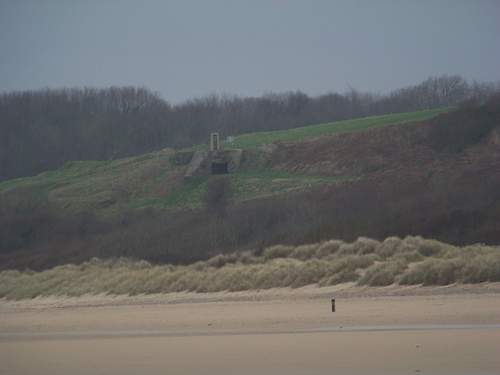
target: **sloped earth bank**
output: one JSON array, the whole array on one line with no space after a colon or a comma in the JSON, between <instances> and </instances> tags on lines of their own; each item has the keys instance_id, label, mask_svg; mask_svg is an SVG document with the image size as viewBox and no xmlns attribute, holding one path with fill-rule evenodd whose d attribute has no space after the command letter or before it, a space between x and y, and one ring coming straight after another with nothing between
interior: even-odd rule
<instances>
[{"instance_id":1,"label":"sloped earth bank","mask_svg":"<svg viewBox=\"0 0 500 375\"><path fill-rule=\"evenodd\" d=\"M483 108L463 108L457 111L439 116L426 122L368 130L363 132L341 134L334 137L325 137L292 143L279 143L271 155L272 168L293 172L338 176L352 176L351 181L328 188L316 190L309 200L322 202L316 212L317 217L321 215L321 206L330 210L329 222L320 229L332 233L337 238L349 239L356 233L377 238L388 236L396 233L417 234L457 244L464 244L477 242L496 243L500 242L498 220L500 212L500 98Z\"/></svg>"},{"instance_id":2,"label":"sloped earth bank","mask_svg":"<svg viewBox=\"0 0 500 375\"><path fill-rule=\"evenodd\" d=\"M55 194L70 205L94 207L90 202L102 202L111 211L109 196L111 192L116 202L136 202L104 220L91 213L69 216L42 209L24 212L27 197L39 197L30 190L16 189L7 195L0 206L5 212L0 214L0 269L43 270L67 263L79 264L95 257L103 258L126 257L146 260L155 264L187 264L207 259L221 253L249 250L257 254L264 248L274 244L297 245L335 238L350 242L361 236L382 239L392 236L419 235L457 245L480 243L495 245L500 242L500 98L496 98L486 105L459 109L418 124L405 124L296 142L272 144L245 154L241 176L232 176L239 191L243 193L223 210L190 209L169 211L180 202L201 200L206 185L195 181L183 185L181 169L185 167L171 160L166 151L120 161L102 162L103 168L96 179L85 179L74 191L71 185L61 187L70 194ZM44 174L44 189L61 182L59 172ZM69 177L93 167L85 162L73 164ZM87 202L71 197L84 191L92 195ZM130 174L130 164L145 164ZM286 182L282 177L296 176Z\"/></svg>"},{"instance_id":3,"label":"sloped earth bank","mask_svg":"<svg viewBox=\"0 0 500 375\"><path fill-rule=\"evenodd\" d=\"M0 304L0 373L13 374L162 374L166 373L187 374L335 374L497 374L500 367L500 282L470 286L456 285L438 288L410 287L362 288L345 284L329 288L306 287L293 290L279 289L255 292L211 293L207 294L179 293L164 295L126 297L90 296L70 299L58 298L40 298L15 302L2 300ZM336 297L336 313L331 313L331 295Z\"/></svg>"},{"instance_id":4,"label":"sloped earth bank","mask_svg":"<svg viewBox=\"0 0 500 375\"><path fill-rule=\"evenodd\" d=\"M277 142L270 156L271 165L276 168L305 173L328 175L372 175L383 172L412 170L412 172L437 171L449 169L448 173L459 173L462 168L469 169L475 165L479 166L498 161L500 141L500 95L485 106L468 108L464 107L452 112L443 114L424 122L415 122L403 125L394 125L357 132L346 133L303 140L299 142Z\"/></svg>"}]
</instances>

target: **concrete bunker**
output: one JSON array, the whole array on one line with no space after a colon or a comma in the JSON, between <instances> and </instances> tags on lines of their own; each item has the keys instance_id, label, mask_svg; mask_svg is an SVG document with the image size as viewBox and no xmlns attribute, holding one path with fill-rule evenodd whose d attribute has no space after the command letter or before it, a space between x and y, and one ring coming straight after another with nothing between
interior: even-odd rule
<instances>
[{"instance_id":1,"label":"concrete bunker","mask_svg":"<svg viewBox=\"0 0 500 375\"><path fill-rule=\"evenodd\" d=\"M234 172L239 169L242 157L243 151L242 149L223 149L219 133L211 133L209 140L209 150L199 150L195 152L184 176L187 178L194 176L209 175L214 175L229 174Z\"/></svg>"},{"instance_id":2,"label":"concrete bunker","mask_svg":"<svg viewBox=\"0 0 500 375\"><path fill-rule=\"evenodd\" d=\"M221 147L220 146L220 138L219 133L211 133L210 138L210 151L213 152L219 151Z\"/></svg>"},{"instance_id":3,"label":"concrete bunker","mask_svg":"<svg viewBox=\"0 0 500 375\"><path fill-rule=\"evenodd\" d=\"M229 174L228 161L224 152L222 152L219 133L211 133L210 138L210 150L211 156L210 167L210 171L212 175Z\"/></svg>"}]
</instances>

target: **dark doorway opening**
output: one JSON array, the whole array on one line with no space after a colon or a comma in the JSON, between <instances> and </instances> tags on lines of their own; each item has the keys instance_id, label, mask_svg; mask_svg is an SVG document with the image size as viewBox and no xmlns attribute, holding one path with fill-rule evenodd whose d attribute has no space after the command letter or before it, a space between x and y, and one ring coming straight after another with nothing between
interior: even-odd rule
<instances>
[{"instance_id":1,"label":"dark doorway opening","mask_svg":"<svg viewBox=\"0 0 500 375\"><path fill-rule=\"evenodd\" d=\"M221 163L213 162L211 165L211 170L212 174L228 174L228 164L227 162Z\"/></svg>"}]
</instances>

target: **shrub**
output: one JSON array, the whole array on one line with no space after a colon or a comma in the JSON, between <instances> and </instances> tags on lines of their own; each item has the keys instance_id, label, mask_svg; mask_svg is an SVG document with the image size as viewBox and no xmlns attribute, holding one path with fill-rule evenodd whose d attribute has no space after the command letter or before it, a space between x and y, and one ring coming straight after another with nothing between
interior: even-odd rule
<instances>
[{"instance_id":1,"label":"shrub","mask_svg":"<svg viewBox=\"0 0 500 375\"><path fill-rule=\"evenodd\" d=\"M357 254L356 253L356 248L354 244L355 243L343 243L339 248L338 252L336 253L340 256L344 256Z\"/></svg>"},{"instance_id":2,"label":"shrub","mask_svg":"<svg viewBox=\"0 0 500 375\"><path fill-rule=\"evenodd\" d=\"M359 237L353 244L355 253L363 255L366 254L370 254L375 252L380 245L380 242L369 238L363 237Z\"/></svg>"},{"instance_id":3,"label":"shrub","mask_svg":"<svg viewBox=\"0 0 500 375\"><path fill-rule=\"evenodd\" d=\"M318 244L311 244L309 245L302 245L298 246L291 252L290 257L298 259L303 260L311 259L315 255L318 248Z\"/></svg>"},{"instance_id":4,"label":"shrub","mask_svg":"<svg viewBox=\"0 0 500 375\"><path fill-rule=\"evenodd\" d=\"M343 241L335 240L330 240L320 244L316 252L316 257L321 258L323 258L329 255L336 253L344 242Z\"/></svg>"},{"instance_id":5,"label":"shrub","mask_svg":"<svg viewBox=\"0 0 500 375\"><path fill-rule=\"evenodd\" d=\"M401 277L398 284L406 285L410 285L423 284L424 282L424 275L429 267L429 263L423 262L409 268Z\"/></svg>"},{"instance_id":6,"label":"shrub","mask_svg":"<svg viewBox=\"0 0 500 375\"><path fill-rule=\"evenodd\" d=\"M240 258L239 254L237 253L232 253L228 254L219 254L213 257L206 261L207 266L219 268L229 263L233 263L237 262Z\"/></svg>"},{"instance_id":7,"label":"shrub","mask_svg":"<svg viewBox=\"0 0 500 375\"><path fill-rule=\"evenodd\" d=\"M238 261L244 264L258 264L263 262L265 260L261 257L254 256L252 252L250 251L245 251L241 253L240 253Z\"/></svg>"},{"instance_id":8,"label":"shrub","mask_svg":"<svg viewBox=\"0 0 500 375\"><path fill-rule=\"evenodd\" d=\"M263 257L267 260L277 258L285 258L287 257L293 252L294 248L293 246L283 245L277 245L266 248L263 253Z\"/></svg>"},{"instance_id":9,"label":"shrub","mask_svg":"<svg viewBox=\"0 0 500 375\"><path fill-rule=\"evenodd\" d=\"M416 250L412 250L414 251L410 251L397 254L391 258L392 260L397 261L401 261L405 263L410 263L422 261L425 258Z\"/></svg>"},{"instance_id":10,"label":"shrub","mask_svg":"<svg viewBox=\"0 0 500 375\"><path fill-rule=\"evenodd\" d=\"M339 272L329 277L323 279L319 284L321 286L325 286L336 285L341 283L350 282L356 281L359 277L359 276L355 271L346 269Z\"/></svg>"},{"instance_id":11,"label":"shrub","mask_svg":"<svg viewBox=\"0 0 500 375\"><path fill-rule=\"evenodd\" d=\"M396 237L389 237L383 241L381 245L377 248L377 254L385 258L390 257L395 254L401 244L402 240L400 238Z\"/></svg>"},{"instance_id":12,"label":"shrub","mask_svg":"<svg viewBox=\"0 0 500 375\"><path fill-rule=\"evenodd\" d=\"M208 264L208 263L212 258L207 261L198 261L190 265L189 267L197 271L201 271L207 268Z\"/></svg>"},{"instance_id":13,"label":"shrub","mask_svg":"<svg viewBox=\"0 0 500 375\"><path fill-rule=\"evenodd\" d=\"M412 284L435 285L447 285L459 281L463 269L465 265L465 260L456 258L448 260L434 259L429 259L419 264L403 275L400 281L400 284Z\"/></svg>"},{"instance_id":14,"label":"shrub","mask_svg":"<svg viewBox=\"0 0 500 375\"><path fill-rule=\"evenodd\" d=\"M406 263L399 261L395 261L391 262L379 263L373 265L367 269L365 273L358 283L360 285L381 286L385 286L393 284L396 280L396 277L402 273L406 267Z\"/></svg>"},{"instance_id":15,"label":"shrub","mask_svg":"<svg viewBox=\"0 0 500 375\"><path fill-rule=\"evenodd\" d=\"M476 283L489 281L493 282L500 281L500 254L498 251L495 253L489 254L482 256L477 256L468 261L467 262L463 269L462 281L466 283Z\"/></svg>"},{"instance_id":16,"label":"shrub","mask_svg":"<svg viewBox=\"0 0 500 375\"><path fill-rule=\"evenodd\" d=\"M266 289L276 287L282 287L289 286L298 272L298 265L303 262L293 259L276 259L267 264L262 267L258 268L252 276L255 280L254 284L256 289Z\"/></svg>"},{"instance_id":17,"label":"shrub","mask_svg":"<svg viewBox=\"0 0 500 375\"><path fill-rule=\"evenodd\" d=\"M421 244L424 240L422 237L418 236L406 236L400 243L397 247L396 251L394 255L407 253L410 252L417 251Z\"/></svg>"},{"instance_id":18,"label":"shrub","mask_svg":"<svg viewBox=\"0 0 500 375\"><path fill-rule=\"evenodd\" d=\"M374 263L375 259L374 255L366 255L360 256L352 255L338 258L333 260L331 264L330 273L340 273L346 271L355 271L358 269L362 269L366 268L370 266Z\"/></svg>"},{"instance_id":19,"label":"shrub","mask_svg":"<svg viewBox=\"0 0 500 375\"><path fill-rule=\"evenodd\" d=\"M328 275L329 268L328 264L329 263L315 259L303 263L300 267L294 279L290 284L291 287L294 288L300 287L306 285L318 283L327 273Z\"/></svg>"},{"instance_id":20,"label":"shrub","mask_svg":"<svg viewBox=\"0 0 500 375\"><path fill-rule=\"evenodd\" d=\"M436 256L446 249L443 243L439 242L440 241L426 239L421 242L419 246L418 250L421 255L425 257Z\"/></svg>"},{"instance_id":21,"label":"shrub","mask_svg":"<svg viewBox=\"0 0 500 375\"><path fill-rule=\"evenodd\" d=\"M451 284L458 281L463 267L464 267L465 263L462 259L453 259L451 260L440 260L436 261L432 267L428 271L425 276L424 285L446 285Z\"/></svg>"}]
</instances>

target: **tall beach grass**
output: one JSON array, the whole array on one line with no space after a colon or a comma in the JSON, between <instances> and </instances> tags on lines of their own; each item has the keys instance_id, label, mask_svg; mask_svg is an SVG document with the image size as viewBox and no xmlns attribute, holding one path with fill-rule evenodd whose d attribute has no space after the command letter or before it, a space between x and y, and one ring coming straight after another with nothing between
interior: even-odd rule
<instances>
[{"instance_id":1,"label":"tall beach grass","mask_svg":"<svg viewBox=\"0 0 500 375\"><path fill-rule=\"evenodd\" d=\"M459 247L420 237L408 237L404 238L390 237L381 242L362 237L351 243L335 240L298 246L278 245L267 248L258 256L256 252L249 251L218 255L210 259L184 266L164 265L154 265L147 262L122 258L102 260L95 258L78 265L68 264L40 272L9 270L0 272L0 298L21 299L52 295L67 296L77 296L88 294L132 295L186 291L205 292L254 290L281 287L295 288L311 284L324 286L347 282L370 286L382 286L394 284L409 285L445 285L455 283L472 283L500 281L500 247L481 245Z\"/></svg>"}]
</instances>

